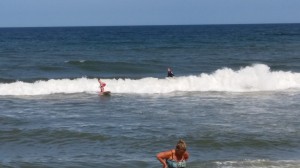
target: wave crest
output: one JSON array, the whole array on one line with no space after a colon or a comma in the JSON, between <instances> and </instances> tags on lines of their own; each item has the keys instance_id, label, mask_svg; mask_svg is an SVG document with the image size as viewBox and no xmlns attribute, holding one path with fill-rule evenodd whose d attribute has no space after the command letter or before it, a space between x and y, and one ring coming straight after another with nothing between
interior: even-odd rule
<instances>
[{"instance_id":1,"label":"wave crest","mask_svg":"<svg viewBox=\"0 0 300 168\"><path fill-rule=\"evenodd\" d=\"M277 91L291 89L300 89L300 73L296 73L288 71L271 71L267 65L261 64L256 64L251 66L247 66L235 71L235 70L228 68L219 69L211 74L203 73L197 76L183 76L171 78L166 78L162 79L150 77L139 79L101 79L108 84L105 89L117 93L168 93L178 91L188 92L195 91L215 91L238 92L272 91ZM93 93L99 91L99 85L97 79L90 79L83 77L84 78L70 79L53 79L46 81L36 81L32 83L28 83L20 81L11 83L0 84L0 95L41 95L61 93L79 93L83 92L88 93Z\"/></svg>"}]
</instances>

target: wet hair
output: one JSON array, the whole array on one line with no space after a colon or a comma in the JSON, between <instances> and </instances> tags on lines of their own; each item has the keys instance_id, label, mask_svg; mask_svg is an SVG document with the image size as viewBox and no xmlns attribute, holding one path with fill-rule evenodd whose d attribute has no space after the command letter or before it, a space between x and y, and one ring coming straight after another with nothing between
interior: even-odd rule
<instances>
[{"instance_id":1,"label":"wet hair","mask_svg":"<svg viewBox=\"0 0 300 168\"><path fill-rule=\"evenodd\" d=\"M181 139L180 139L177 144L176 146L176 150L186 150L187 147L185 141L184 141Z\"/></svg>"}]
</instances>

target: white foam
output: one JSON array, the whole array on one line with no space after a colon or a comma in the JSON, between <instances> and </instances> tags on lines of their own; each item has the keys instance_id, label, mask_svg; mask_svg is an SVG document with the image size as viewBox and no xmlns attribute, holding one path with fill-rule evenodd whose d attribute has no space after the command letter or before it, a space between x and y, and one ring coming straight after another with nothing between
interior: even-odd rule
<instances>
[{"instance_id":1,"label":"white foam","mask_svg":"<svg viewBox=\"0 0 300 168\"><path fill-rule=\"evenodd\" d=\"M184 76L172 78L168 78L160 79L151 77L139 79L102 79L107 85L104 89L117 93L168 93L176 91L183 91L187 92L192 91L216 91L239 92L271 91L277 91L291 89L300 90L300 73L295 73L288 71L270 71L270 69L267 65L261 64L256 64L256 65L244 67L237 71L227 68L220 69L211 74L203 73L197 76ZM97 79L89 79L82 77L84 78L72 79L60 79L56 80L52 79L47 81L37 81L33 83L28 83L20 81L6 84L0 84L0 95L37 95L61 93L81 93L79 92L94 93L99 91L99 85Z\"/></svg>"},{"instance_id":2,"label":"white foam","mask_svg":"<svg viewBox=\"0 0 300 168\"><path fill-rule=\"evenodd\" d=\"M215 163L218 167L227 168L267 168L265 167L274 168L284 168L299 167L300 163L299 160L269 160L259 159L257 160L249 160L231 161L216 161Z\"/></svg>"}]
</instances>

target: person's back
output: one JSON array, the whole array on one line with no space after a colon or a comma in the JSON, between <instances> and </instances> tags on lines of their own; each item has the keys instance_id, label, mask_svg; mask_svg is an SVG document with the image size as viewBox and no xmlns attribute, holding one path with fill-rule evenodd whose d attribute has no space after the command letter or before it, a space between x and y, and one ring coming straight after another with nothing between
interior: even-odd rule
<instances>
[{"instance_id":1,"label":"person's back","mask_svg":"<svg viewBox=\"0 0 300 168\"><path fill-rule=\"evenodd\" d=\"M104 88L106 85L106 83L102 82L99 77L98 81L100 85L100 92L104 92Z\"/></svg>"},{"instance_id":2,"label":"person's back","mask_svg":"<svg viewBox=\"0 0 300 168\"><path fill-rule=\"evenodd\" d=\"M171 69L169 67L168 70L167 77L173 77L174 75Z\"/></svg>"}]
</instances>

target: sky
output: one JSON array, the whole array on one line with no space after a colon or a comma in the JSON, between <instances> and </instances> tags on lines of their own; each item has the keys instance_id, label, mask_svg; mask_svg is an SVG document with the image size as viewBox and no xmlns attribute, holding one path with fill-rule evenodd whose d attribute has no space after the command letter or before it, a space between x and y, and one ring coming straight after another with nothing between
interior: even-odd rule
<instances>
[{"instance_id":1,"label":"sky","mask_svg":"<svg viewBox=\"0 0 300 168\"><path fill-rule=\"evenodd\" d=\"M300 23L300 0L0 0L0 27L30 27L75 26L117 26L140 25L192 25L215 24L245 24L278 23Z\"/></svg>"}]
</instances>

